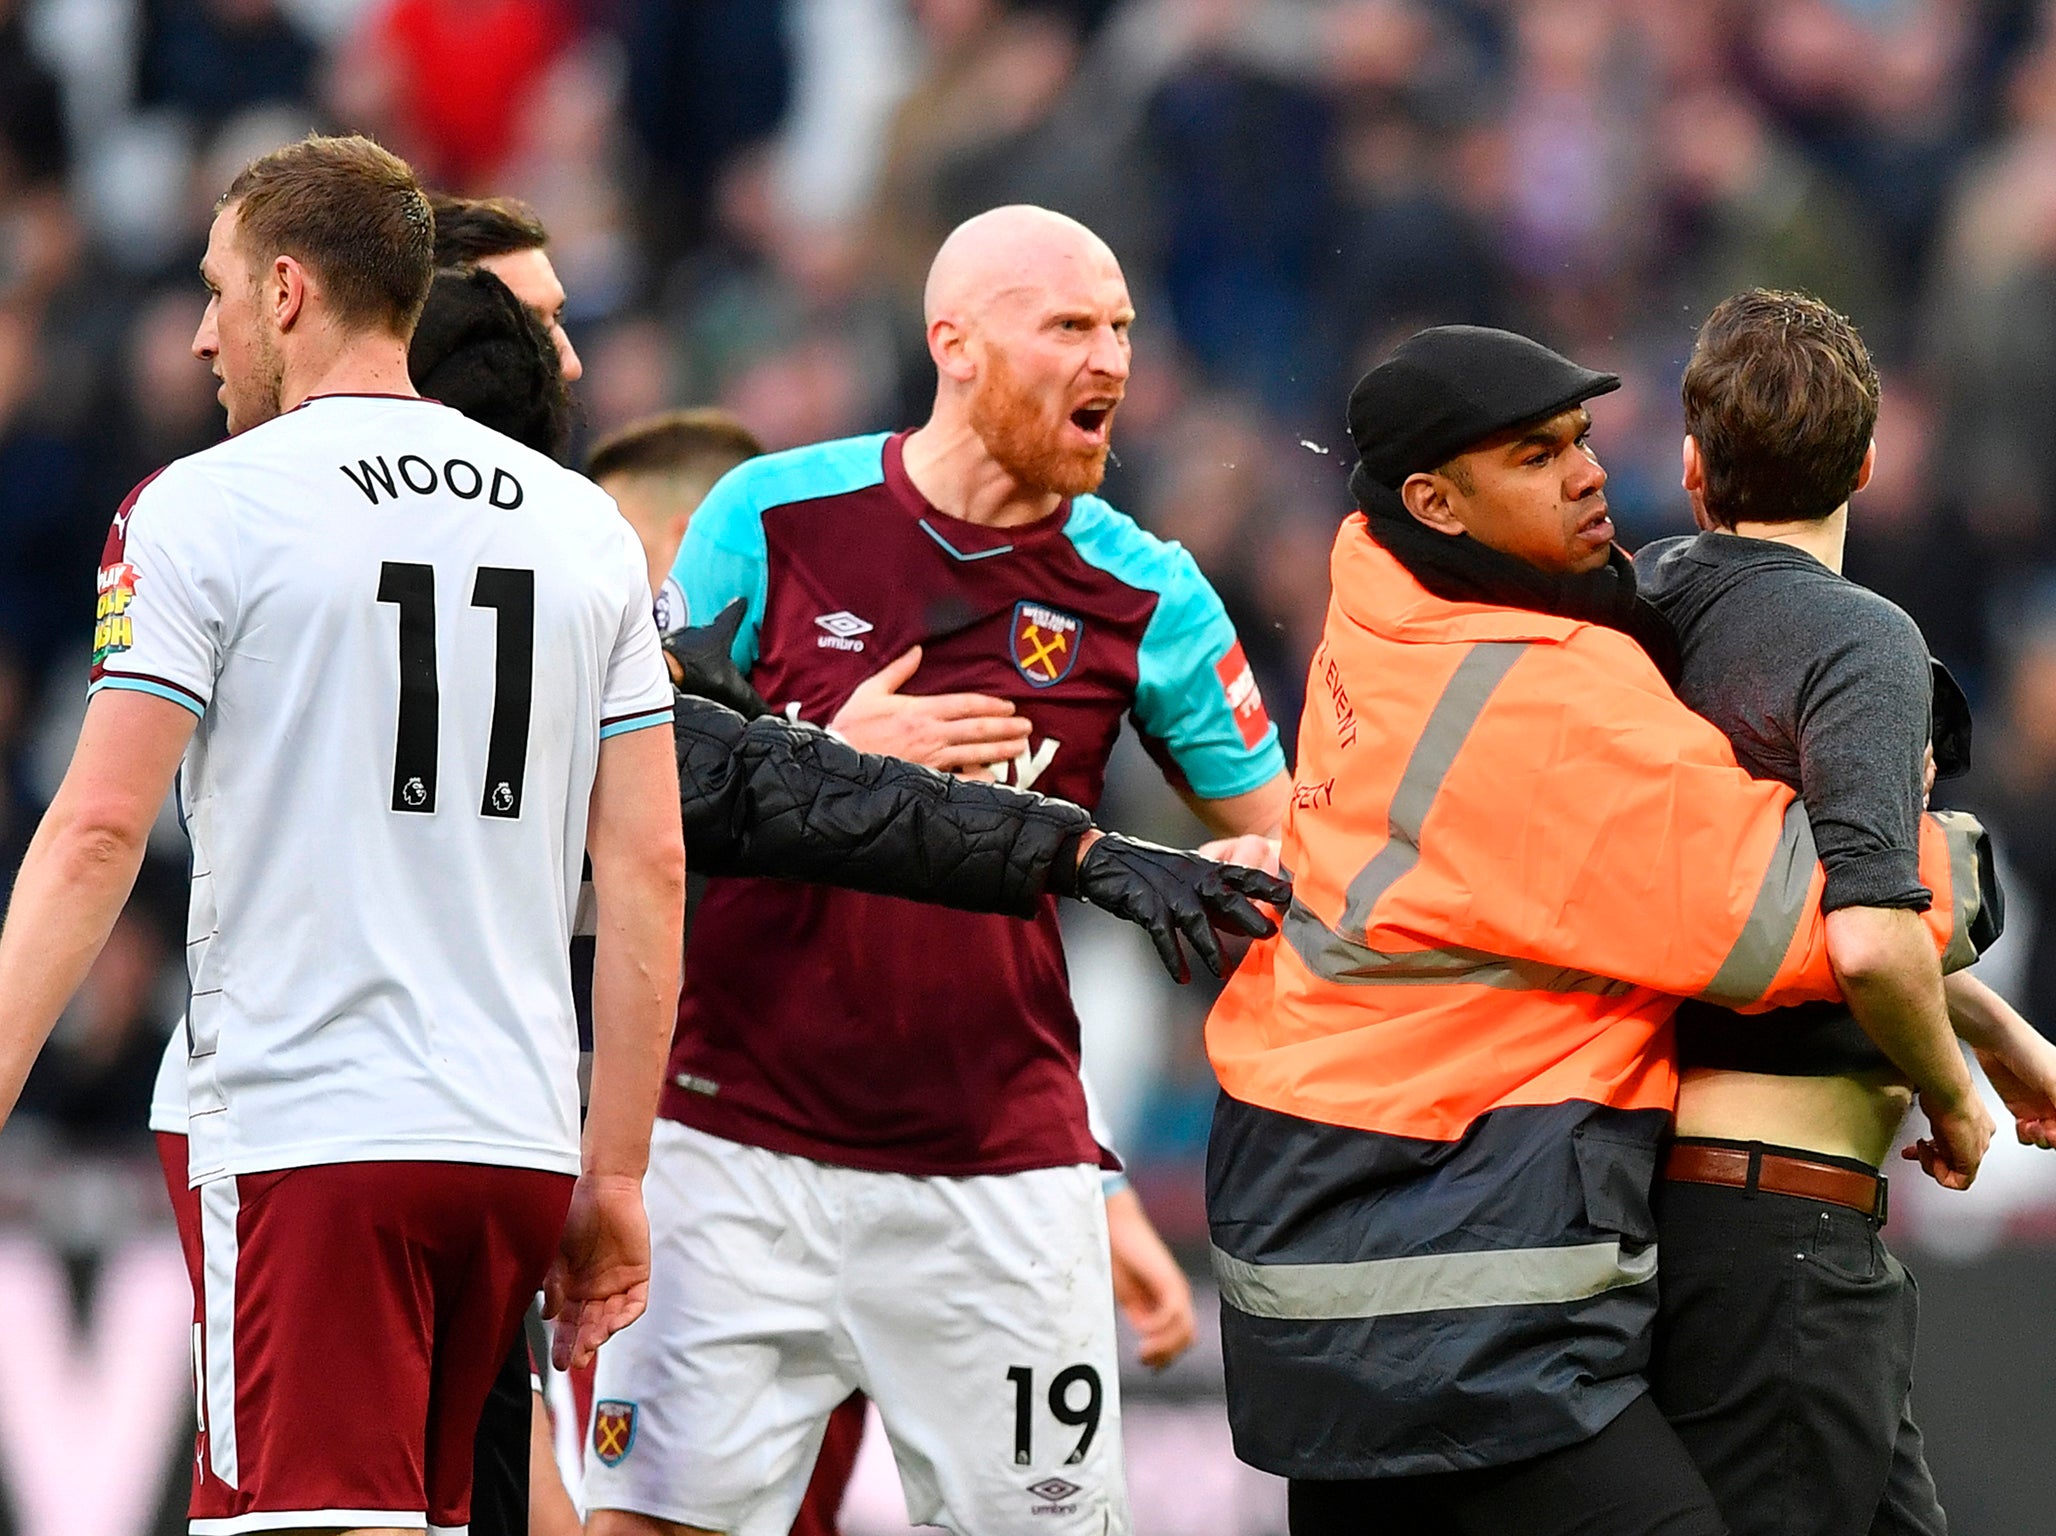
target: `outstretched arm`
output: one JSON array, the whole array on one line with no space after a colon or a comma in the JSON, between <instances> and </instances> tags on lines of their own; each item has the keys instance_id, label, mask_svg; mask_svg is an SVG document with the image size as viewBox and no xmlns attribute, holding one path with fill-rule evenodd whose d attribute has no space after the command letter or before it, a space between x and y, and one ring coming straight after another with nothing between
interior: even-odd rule
<instances>
[{"instance_id":1,"label":"outstretched arm","mask_svg":"<svg viewBox=\"0 0 2056 1536\"><path fill-rule=\"evenodd\" d=\"M902 760L861 753L823 731L771 717L748 721L703 699L680 698L674 720L686 845L697 871L803 880L970 910L1030 916L1044 893L1076 895L1147 929L1171 974L1184 978L1180 936L1217 970L1219 962L1210 927L1256 935L1270 932L1270 922L1249 901L1283 902L1289 889L1273 877L1095 830L1087 812L1074 805L999 785L943 774Z\"/></svg>"}]
</instances>

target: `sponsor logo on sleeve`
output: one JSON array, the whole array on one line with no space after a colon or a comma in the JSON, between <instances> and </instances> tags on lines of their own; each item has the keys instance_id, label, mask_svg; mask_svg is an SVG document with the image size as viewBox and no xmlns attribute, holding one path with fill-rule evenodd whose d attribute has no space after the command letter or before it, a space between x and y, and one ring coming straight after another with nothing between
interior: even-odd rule
<instances>
[{"instance_id":1,"label":"sponsor logo on sleeve","mask_svg":"<svg viewBox=\"0 0 2056 1536\"><path fill-rule=\"evenodd\" d=\"M1246 659L1242 645L1238 639L1215 664L1215 670L1223 691L1224 699L1232 713L1245 747L1255 749L1270 729L1270 722L1252 669Z\"/></svg>"},{"instance_id":2,"label":"sponsor logo on sleeve","mask_svg":"<svg viewBox=\"0 0 2056 1536\"><path fill-rule=\"evenodd\" d=\"M1023 601L1014 605L1011 658L1019 673L1034 687L1049 687L1063 680L1074 667L1082 643L1083 621L1073 615L1039 604Z\"/></svg>"},{"instance_id":3,"label":"sponsor logo on sleeve","mask_svg":"<svg viewBox=\"0 0 2056 1536\"><path fill-rule=\"evenodd\" d=\"M125 562L117 562L101 568L98 576L95 631L92 663L96 668L113 656L129 650L133 644L133 621L128 611L133 600L139 575L134 566Z\"/></svg>"},{"instance_id":4,"label":"sponsor logo on sleeve","mask_svg":"<svg viewBox=\"0 0 2056 1536\"><path fill-rule=\"evenodd\" d=\"M872 631L874 625L846 609L818 616L814 622L825 633L817 638L817 647L834 649L849 652L862 652L866 643L859 637Z\"/></svg>"},{"instance_id":5,"label":"sponsor logo on sleeve","mask_svg":"<svg viewBox=\"0 0 2056 1536\"><path fill-rule=\"evenodd\" d=\"M600 1461L610 1467L618 1465L629 1453L635 1441L638 1412L636 1403L616 1400L602 1400L594 1405L593 1450Z\"/></svg>"}]
</instances>

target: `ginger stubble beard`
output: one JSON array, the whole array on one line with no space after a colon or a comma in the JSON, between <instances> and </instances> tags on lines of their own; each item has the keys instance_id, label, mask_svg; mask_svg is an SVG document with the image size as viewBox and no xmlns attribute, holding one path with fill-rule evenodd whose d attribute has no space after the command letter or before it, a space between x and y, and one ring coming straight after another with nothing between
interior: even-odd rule
<instances>
[{"instance_id":1,"label":"ginger stubble beard","mask_svg":"<svg viewBox=\"0 0 2056 1536\"><path fill-rule=\"evenodd\" d=\"M1021 383L1002 350L988 346L968 407L969 422L992 459L1021 485L1067 498L1096 491L1102 482L1111 439L1081 451L1062 444L1061 434L1069 416L1052 417L1046 405Z\"/></svg>"}]
</instances>

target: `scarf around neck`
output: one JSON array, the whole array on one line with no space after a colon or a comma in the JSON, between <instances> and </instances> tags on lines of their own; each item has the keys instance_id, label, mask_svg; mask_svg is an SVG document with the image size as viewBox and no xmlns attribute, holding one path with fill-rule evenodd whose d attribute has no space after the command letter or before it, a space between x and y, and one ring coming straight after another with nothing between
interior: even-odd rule
<instances>
[{"instance_id":1,"label":"scarf around neck","mask_svg":"<svg viewBox=\"0 0 2056 1536\"><path fill-rule=\"evenodd\" d=\"M1610 548L1605 566L1576 575L1545 572L1489 547L1467 534L1450 536L1425 526L1410 514L1398 493L1359 472L1351 478L1351 488L1366 516L1369 532L1427 591L1444 600L1518 608L1601 625L1626 634L1642 648L1670 684L1678 680L1679 658L1675 634L1659 610L1638 595L1633 563L1617 545Z\"/></svg>"}]
</instances>

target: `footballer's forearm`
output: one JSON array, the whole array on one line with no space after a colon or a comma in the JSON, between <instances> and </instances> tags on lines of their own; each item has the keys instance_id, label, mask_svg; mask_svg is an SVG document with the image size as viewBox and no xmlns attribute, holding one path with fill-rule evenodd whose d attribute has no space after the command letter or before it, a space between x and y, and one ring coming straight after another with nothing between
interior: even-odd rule
<instances>
[{"instance_id":1,"label":"footballer's forearm","mask_svg":"<svg viewBox=\"0 0 2056 1536\"><path fill-rule=\"evenodd\" d=\"M676 773L668 732L648 729L604 742L588 835L597 915L593 991L594 1049L582 1168L589 1177L640 1177L647 1165L649 1140L677 1007L684 900L684 851L679 825Z\"/></svg>"},{"instance_id":2,"label":"footballer's forearm","mask_svg":"<svg viewBox=\"0 0 2056 1536\"><path fill-rule=\"evenodd\" d=\"M60 797L40 826L19 869L0 942L0 1125L10 1115L29 1070L60 1014L90 969L125 903L141 864L147 835L78 815Z\"/></svg>"},{"instance_id":3,"label":"footballer's forearm","mask_svg":"<svg viewBox=\"0 0 2056 1536\"><path fill-rule=\"evenodd\" d=\"M189 709L145 693L107 688L90 699L71 763L18 871L4 928L0 928L0 1124L9 1116L32 1064L62 1010L91 967L127 899L145 853L149 833L197 721Z\"/></svg>"}]
</instances>

